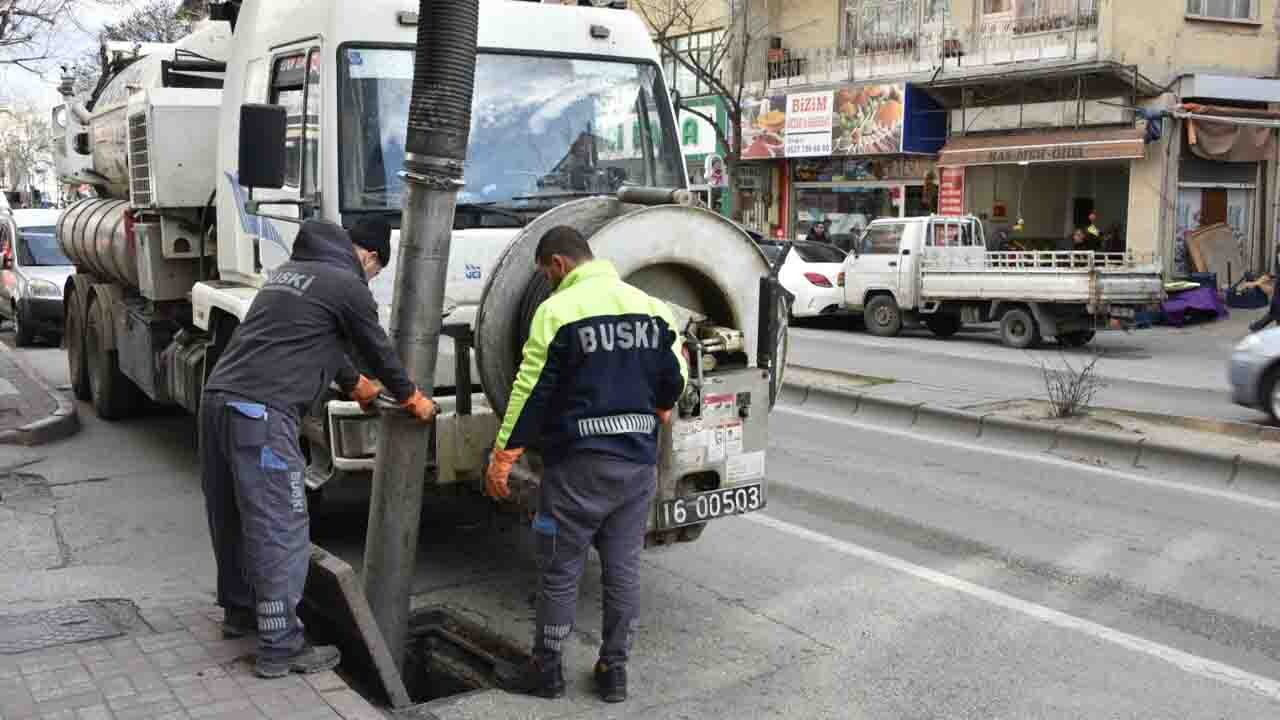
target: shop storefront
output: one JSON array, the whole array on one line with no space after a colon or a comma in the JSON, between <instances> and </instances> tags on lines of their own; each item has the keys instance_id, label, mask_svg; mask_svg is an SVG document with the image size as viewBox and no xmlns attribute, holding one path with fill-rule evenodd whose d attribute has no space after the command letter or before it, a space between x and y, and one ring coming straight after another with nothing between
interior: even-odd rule
<instances>
[{"instance_id":1,"label":"shop storefront","mask_svg":"<svg viewBox=\"0 0 1280 720\"><path fill-rule=\"evenodd\" d=\"M814 222L824 222L833 242L847 251L871 221L879 218L927 215L937 210L937 190L934 160L924 157L898 157L885 159L826 158L791 160L792 199L794 236L798 239L806 238Z\"/></svg>"},{"instance_id":2,"label":"shop storefront","mask_svg":"<svg viewBox=\"0 0 1280 720\"><path fill-rule=\"evenodd\" d=\"M721 100L717 96L683 101L696 112L681 109L677 117L682 150L686 163L691 190L708 206L727 216L732 213L732 203L727 190L727 177L723 160L724 147L714 126L708 121L707 117L715 119L720 128L726 127L726 117Z\"/></svg>"},{"instance_id":3,"label":"shop storefront","mask_svg":"<svg viewBox=\"0 0 1280 720\"><path fill-rule=\"evenodd\" d=\"M1114 253L1127 249L1131 163L1146 156L1142 130L1128 127L1074 130L1061 129L958 136L949 139L940 156L942 192L941 206L945 213L970 213L982 219L989 247L1053 250L1071 249L1071 235L1077 227L1091 234L1090 245Z\"/></svg>"},{"instance_id":4,"label":"shop storefront","mask_svg":"<svg viewBox=\"0 0 1280 720\"><path fill-rule=\"evenodd\" d=\"M804 239L815 222L825 222L837 244L861 232L872 219L932 213L937 205L937 180L932 158L945 137L946 116L934 100L918 88L905 84L842 87L837 89L772 96L757 100L749 108L744 119L743 156L763 180L763 168L769 168L770 204L761 214L771 219L768 235Z\"/></svg>"}]
</instances>

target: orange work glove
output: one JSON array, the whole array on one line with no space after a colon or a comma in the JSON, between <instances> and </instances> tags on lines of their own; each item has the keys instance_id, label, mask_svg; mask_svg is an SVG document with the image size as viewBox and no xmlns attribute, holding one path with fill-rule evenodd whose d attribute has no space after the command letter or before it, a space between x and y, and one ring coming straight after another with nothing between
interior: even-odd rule
<instances>
[{"instance_id":1,"label":"orange work glove","mask_svg":"<svg viewBox=\"0 0 1280 720\"><path fill-rule=\"evenodd\" d=\"M425 423L430 422L434 419L436 412L436 405L433 400L427 397L419 390L415 390L409 399L401 403L401 407L420 421Z\"/></svg>"},{"instance_id":2,"label":"orange work glove","mask_svg":"<svg viewBox=\"0 0 1280 720\"><path fill-rule=\"evenodd\" d=\"M513 466L524 453L524 448L495 450L491 454L486 475L485 488L485 494L495 499L504 499L510 497L511 493L508 484L508 478Z\"/></svg>"},{"instance_id":3,"label":"orange work glove","mask_svg":"<svg viewBox=\"0 0 1280 720\"><path fill-rule=\"evenodd\" d=\"M361 374L355 387L349 395L350 399L358 403L363 411L367 413L373 409L373 404L381 391L380 385Z\"/></svg>"},{"instance_id":4,"label":"orange work glove","mask_svg":"<svg viewBox=\"0 0 1280 720\"><path fill-rule=\"evenodd\" d=\"M659 420L662 425L670 425L673 409L657 409L655 414L656 414Z\"/></svg>"}]
</instances>

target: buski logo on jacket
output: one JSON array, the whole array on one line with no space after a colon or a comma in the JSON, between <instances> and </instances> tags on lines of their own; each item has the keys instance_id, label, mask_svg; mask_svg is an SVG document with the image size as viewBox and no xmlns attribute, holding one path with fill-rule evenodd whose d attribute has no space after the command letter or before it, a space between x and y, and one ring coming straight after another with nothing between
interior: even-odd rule
<instances>
[{"instance_id":1,"label":"buski logo on jacket","mask_svg":"<svg viewBox=\"0 0 1280 720\"><path fill-rule=\"evenodd\" d=\"M661 329L656 318L605 322L578 328L577 332L583 353L590 354L600 350L611 352L615 350L646 349L656 349L660 347L662 336Z\"/></svg>"}]
</instances>

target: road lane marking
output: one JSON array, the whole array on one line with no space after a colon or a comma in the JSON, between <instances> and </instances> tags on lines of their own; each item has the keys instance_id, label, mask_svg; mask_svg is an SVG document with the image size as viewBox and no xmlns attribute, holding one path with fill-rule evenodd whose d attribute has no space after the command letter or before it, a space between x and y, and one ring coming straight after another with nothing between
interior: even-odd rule
<instances>
[{"instance_id":1,"label":"road lane marking","mask_svg":"<svg viewBox=\"0 0 1280 720\"><path fill-rule=\"evenodd\" d=\"M1161 660L1187 673L1258 694L1270 700L1280 702L1280 682L1227 664L1193 654L1006 594L869 548L845 541L762 514L746 514L742 518L789 535L821 545L833 551L967 595L1004 609L1022 614L1058 628L1079 632L1101 641Z\"/></svg>"},{"instance_id":2,"label":"road lane marking","mask_svg":"<svg viewBox=\"0 0 1280 720\"><path fill-rule=\"evenodd\" d=\"M880 427L832 415L777 405L772 411L862 429L867 429L905 439L969 451L979 451L983 454L1042 463L1075 471L1082 470L1157 488L1218 499L1252 506L1269 511L1280 512L1280 501L1255 496L1230 490L1195 485L1134 474L1113 468L1082 464L1078 462L1052 455L1045 451L1019 451L980 445L980 438L975 438L970 442L927 436L907 430Z\"/></svg>"}]
</instances>

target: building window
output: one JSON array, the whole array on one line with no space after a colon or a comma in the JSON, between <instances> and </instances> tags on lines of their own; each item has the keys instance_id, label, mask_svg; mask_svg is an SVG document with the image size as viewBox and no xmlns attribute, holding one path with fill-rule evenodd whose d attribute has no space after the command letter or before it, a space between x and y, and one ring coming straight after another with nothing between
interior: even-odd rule
<instances>
[{"instance_id":1,"label":"building window","mask_svg":"<svg viewBox=\"0 0 1280 720\"><path fill-rule=\"evenodd\" d=\"M1186 14L1193 17L1229 20L1240 20L1247 21L1255 19L1254 13L1257 3L1253 0L1187 0Z\"/></svg>"},{"instance_id":2,"label":"building window","mask_svg":"<svg viewBox=\"0 0 1280 720\"><path fill-rule=\"evenodd\" d=\"M715 30L696 33L676 38L672 42L676 53L688 59L693 66L706 70L714 70L712 64L719 61L723 56L723 52L719 49L724 37L724 30ZM677 61L675 56L664 49L662 58L663 70L669 87L678 91L682 97L693 97L713 93L713 89L695 73Z\"/></svg>"},{"instance_id":3,"label":"building window","mask_svg":"<svg viewBox=\"0 0 1280 720\"><path fill-rule=\"evenodd\" d=\"M987 25L1010 22L1015 33L1023 33L1057 30L1076 25L1097 25L1097 0L982 0L983 22Z\"/></svg>"},{"instance_id":4,"label":"building window","mask_svg":"<svg viewBox=\"0 0 1280 720\"><path fill-rule=\"evenodd\" d=\"M856 51L872 51L893 49L905 46L923 29L934 29L950 19L950 0L841 0L841 46Z\"/></svg>"}]
</instances>

